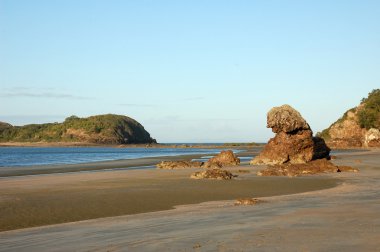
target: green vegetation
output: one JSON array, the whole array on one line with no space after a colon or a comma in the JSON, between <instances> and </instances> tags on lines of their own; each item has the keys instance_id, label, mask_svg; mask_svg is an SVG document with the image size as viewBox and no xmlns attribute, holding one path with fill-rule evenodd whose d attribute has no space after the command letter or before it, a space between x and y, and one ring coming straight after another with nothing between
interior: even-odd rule
<instances>
[{"instance_id":1,"label":"green vegetation","mask_svg":"<svg viewBox=\"0 0 380 252\"><path fill-rule=\"evenodd\" d=\"M119 115L108 114L104 115L93 116L86 118L80 118L76 116L70 116L62 123L33 124L22 126L14 126L4 123L0 123L0 142L6 142L10 141L19 142L81 142L105 144L117 144L140 143L152 143L156 141L151 138L149 133L145 130L143 126L133 119L128 117Z\"/></svg>"},{"instance_id":2,"label":"green vegetation","mask_svg":"<svg viewBox=\"0 0 380 252\"><path fill-rule=\"evenodd\" d=\"M380 89L376 89L369 93L368 98L364 98L362 101L363 107L358 111L358 115L360 127L368 129L373 128L380 128Z\"/></svg>"}]
</instances>

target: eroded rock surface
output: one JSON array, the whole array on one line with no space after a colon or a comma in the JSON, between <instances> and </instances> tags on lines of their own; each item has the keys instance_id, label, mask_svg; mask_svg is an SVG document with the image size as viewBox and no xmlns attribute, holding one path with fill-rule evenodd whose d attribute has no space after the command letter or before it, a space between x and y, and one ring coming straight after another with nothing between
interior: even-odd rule
<instances>
[{"instance_id":1,"label":"eroded rock surface","mask_svg":"<svg viewBox=\"0 0 380 252\"><path fill-rule=\"evenodd\" d=\"M193 161L163 161L156 165L158 169L177 169L194 168L201 168L204 164L203 162Z\"/></svg>"},{"instance_id":2,"label":"eroded rock surface","mask_svg":"<svg viewBox=\"0 0 380 252\"><path fill-rule=\"evenodd\" d=\"M279 107L275 107L270 110L267 115L267 127L270 127L274 133L276 133L275 137L270 140L259 155L251 161L251 164L267 164L274 165L287 163L296 164L306 163L312 160L320 158L328 158L330 150L326 145L322 138L312 137L313 133L308 124L302 117L300 113L287 104Z\"/></svg>"},{"instance_id":3,"label":"eroded rock surface","mask_svg":"<svg viewBox=\"0 0 380 252\"><path fill-rule=\"evenodd\" d=\"M216 169L208 169L208 170L196 172L191 175L190 178L195 179L210 179L225 180L229 180L236 176L237 175L234 175L230 172L226 170Z\"/></svg>"},{"instance_id":4,"label":"eroded rock surface","mask_svg":"<svg viewBox=\"0 0 380 252\"><path fill-rule=\"evenodd\" d=\"M212 158L207 161L205 165L211 167L213 163L214 164L217 164L221 166L232 165L239 165L240 163L240 159L234 154L232 150L227 150L225 151L221 151L221 153Z\"/></svg>"},{"instance_id":5,"label":"eroded rock surface","mask_svg":"<svg viewBox=\"0 0 380 252\"><path fill-rule=\"evenodd\" d=\"M177 169L194 168L198 168L217 169L221 168L224 166L233 165L237 165L240 163L240 159L230 150L226 150L228 151L221 151L221 153L210 159L206 162L190 161L163 161L155 166L160 169Z\"/></svg>"},{"instance_id":6,"label":"eroded rock surface","mask_svg":"<svg viewBox=\"0 0 380 252\"><path fill-rule=\"evenodd\" d=\"M291 163L286 164L269 166L262 170L257 173L258 176L285 176L294 177L299 176L316 174L323 173L347 172L358 172L358 169L353 168L348 166L336 166L330 161L326 159L317 159L319 160L314 160L305 164L289 164Z\"/></svg>"},{"instance_id":7,"label":"eroded rock surface","mask_svg":"<svg viewBox=\"0 0 380 252\"><path fill-rule=\"evenodd\" d=\"M264 201L259 199L253 198L240 198L239 200L238 198L234 204L235 206L244 205L255 205L261 203L265 202Z\"/></svg>"}]
</instances>

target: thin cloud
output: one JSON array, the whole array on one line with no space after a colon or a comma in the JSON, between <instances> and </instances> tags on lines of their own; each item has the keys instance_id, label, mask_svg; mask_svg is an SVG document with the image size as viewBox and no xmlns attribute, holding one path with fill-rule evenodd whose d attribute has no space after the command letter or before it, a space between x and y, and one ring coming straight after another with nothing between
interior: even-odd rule
<instances>
[{"instance_id":1,"label":"thin cloud","mask_svg":"<svg viewBox=\"0 0 380 252\"><path fill-rule=\"evenodd\" d=\"M204 97L191 97L183 99L185 101L194 101L203 100L206 98Z\"/></svg>"},{"instance_id":2,"label":"thin cloud","mask_svg":"<svg viewBox=\"0 0 380 252\"><path fill-rule=\"evenodd\" d=\"M0 97L6 98L17 97L37 98L48 98L63 99L82 100L89 100L94 98L89 97L79 96L65 93L49 92L43 92L39 93L31 92L19 91L15 91L13 92L8 92L0 94Z\"/></svg>"},{"instance_id":3,"label":"thin cloud","mask_svg":"<svg viewBox=\"0 0 380 252\"><path fill-rule=\"evenodd\" d=\"M129 103L123 103L121 104L116 104L120 106L136 107L152 107L156 105L151 104L145 104Z\"/></svg>"}]
</instances>

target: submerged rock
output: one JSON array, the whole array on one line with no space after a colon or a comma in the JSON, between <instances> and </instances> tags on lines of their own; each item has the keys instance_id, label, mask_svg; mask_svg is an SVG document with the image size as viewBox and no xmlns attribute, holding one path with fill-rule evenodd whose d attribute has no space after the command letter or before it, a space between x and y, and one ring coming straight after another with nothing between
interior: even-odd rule
<instances>
[{"instance_id":1,"label":"submerged rock","mask_svg":"<svg viewBox=\"0 0 380 252\"><path fill-rule=\"evenodd\" d=\"M208 170L196 172L191 175L190 178L195 179L210 179L225 180L229 180L238 175L234 175L230 172L226 170L216 169L208 169Z\"/></svg>"},{"instance_id":2,"label":"submerged rock","mask_svg":"<svg viewBox=\"0 0 380 252\"><path fill-rule=\"evenodd\" d=\"M275 138L271 138L260 154L251 161L251 164L268 164L272 165L288 163L295 164L299 164L306 163L312 160L320 158L328 158L330 150L326 145L322 138L312 137L313 133L308 124L302 117L300 113L288 105L283 105L281 106L272 108L267 115L267 127L272 128L272 132L276 133Z\"/></svg>"},{"instance_id":3,"label":"submerged rock","mask_svg":"<svg viewBox=\"0 0 380 252\"><path fill-rule=\"evenodd\" d=\"M348 166L336 166L330 161L326 159L317 159L319 160L314 160L305 164L294 164L288 163L286 164L269 166L262 170L257 173L258 176L286 176L293 177L305 175L309 175L323 173L347 172L358 172L358 169L353 168Z\"/></svg>"}]
</instances>

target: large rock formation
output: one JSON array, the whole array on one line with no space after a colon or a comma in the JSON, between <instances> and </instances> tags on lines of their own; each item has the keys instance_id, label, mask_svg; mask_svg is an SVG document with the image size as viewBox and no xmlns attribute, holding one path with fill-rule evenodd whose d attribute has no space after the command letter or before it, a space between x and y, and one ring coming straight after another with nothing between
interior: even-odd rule
<instances>
[{"instance_id":1,"label":"large rock formation","mask_svg":"<svg viewBox=\"0 0 380 252\"><path fill-rule=\"evenodd\" d=\"M380 147L380 89L371 91L367 98L363 99L360 105L345 112L343 116L335 122L328 128L317 134L319 136L325 139L327 143L330 147L337 148L373 147Z\"/></svg>"},{"instance_id":2,"label":"large rock formation","mask_svg":"<svg viewBox=\"0 0 380 252\"><path fill-rule=\"evenodd\" d=\"M275 107L270 110L267 115L267 127L272 129L276 136L270 140L259 155L251 161L251 164L271 164L271 165L288 163L295 164L305 163L315 159L329 157L330 149L325 144L323 139L312 137L313 133L308 124L303 118L300 113L287 104L279 107Z\"/></svg>"},{"instance_id":3,"label":"large rock formation","mask_svg":"<svg viewBox=\"0 0 380 252\"><path fill-rule=\"evenodd\" d=\"M74 142L85 143L108 144L137 144L156 143L156 140L152 138L142 125L135 120L129 117L120 115L106 114L108 115L99 115L86 118L81 118L74 116L68 117L64 122L59 123L34 124L22 126L14 126L4 123L0 123L0 142Z\"/></svg>"}]
</instances>

